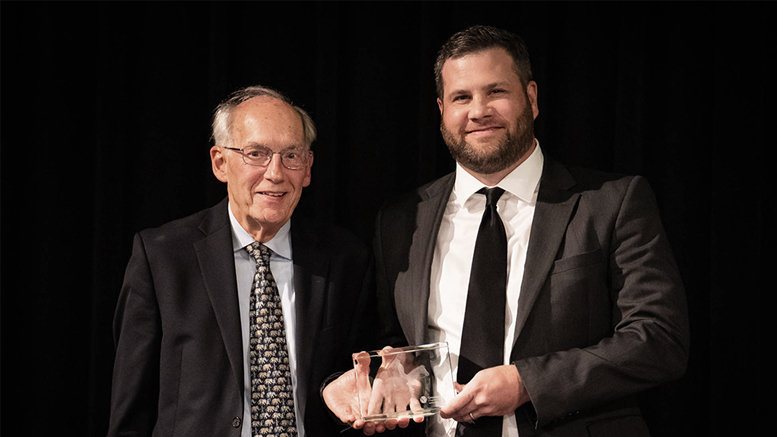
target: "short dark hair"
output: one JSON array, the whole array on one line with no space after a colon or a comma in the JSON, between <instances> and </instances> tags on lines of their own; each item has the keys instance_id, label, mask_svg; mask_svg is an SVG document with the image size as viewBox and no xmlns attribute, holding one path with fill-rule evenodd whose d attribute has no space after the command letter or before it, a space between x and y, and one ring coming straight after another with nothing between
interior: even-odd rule
<instances>
[{"instance_id":1,"label":"short dark hair","mask_svg":"<svg viewBox=\"0 0 777 437\"><path fill-rule=\"evenodd\" d=\"M443 88L442 69L447 60L460 58L466 55L493 48L504 48L513 59L516 71L524 87L532 80L531 65L528 50L522 38L515 34L505 30L483 25L475 25L454 34L445 42L438 53L434 68L435 80L438 97L443 99Z\"/></svg>"}]
</instances>

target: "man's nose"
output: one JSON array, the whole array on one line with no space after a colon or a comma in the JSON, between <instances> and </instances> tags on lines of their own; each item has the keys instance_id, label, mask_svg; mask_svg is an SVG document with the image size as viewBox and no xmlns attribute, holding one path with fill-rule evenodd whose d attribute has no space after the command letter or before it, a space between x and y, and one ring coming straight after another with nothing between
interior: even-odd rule
<instances>
[{"instance_id":1,"label":"man's nose","mask_svg":"<svg viewBox=\"0 0 777 437\"><path fill-rule=\"evenodd\" d=\"M470 109L468 114L470 119L477 120L488 117L492 116L492 109L488 100L484 97L477 96L472 99Z\"/></svg>"},{"instance_id":2,"label":"man's nose","mask_svg":"<svg viewBox=\"0 0 777 437\"><path fill-rule=\"evenodd\" d=\"M284 176L284 168L282 164L281 154L276 153L271 156L271 161L267 164L264 176L265 179L274 180L272 181L282 180Z\"/></svg>"}]
</instances>

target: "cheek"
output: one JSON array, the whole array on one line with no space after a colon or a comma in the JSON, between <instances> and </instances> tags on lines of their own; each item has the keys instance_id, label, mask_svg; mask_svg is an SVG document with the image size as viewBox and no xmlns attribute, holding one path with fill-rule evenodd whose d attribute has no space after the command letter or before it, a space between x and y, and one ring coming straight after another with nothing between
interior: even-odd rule
<instances>
[{"instance_id":1,"label":"cheek","mask_svg":"<svg viewBox=\"0 0 777 437\"><path fill-rule=\"evenodd\" d=\"M514 120L521 114L522 110L522 106L514 103L505 101L500 104L494 106L495 111L499 116L501 118L505 120Z\"/></svg>"},{"instance_id":2,"label":"cheek","mask_svg":"<svg viewBox=\"0 0 777 437\"><path fill-rule=\"evenodd\" d=\"M263 172L258 170L248 169L232 169L229 176L229 184L242 191L247 195L252 195L253 189L262 179Z\"/></svg>"},{"instance_id":3,"label":"cheek","mask_svg":"<svg viewBox=\"0 0 777 437\"><path fill-rule=\"evenodd\" d=\"M443 115L442 120L443 123L448 130L452 132L457 132L465 127L467 119L465 111L459 111L451 110L453 111L448 111Z\"/></svg>"}]
</instances>

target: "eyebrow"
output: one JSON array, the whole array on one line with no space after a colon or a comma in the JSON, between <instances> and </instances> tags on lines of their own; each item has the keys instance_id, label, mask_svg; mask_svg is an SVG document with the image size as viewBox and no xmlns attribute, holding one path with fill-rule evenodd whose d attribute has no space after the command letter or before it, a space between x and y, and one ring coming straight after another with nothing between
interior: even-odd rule
<instances>
[{"instance_id":1,"label":"eyebrow","mask_svg":"<svg viewBox=\"0 0 777 437\"><path fill-rule=\"evenodd\" d=\"M252 142L250 143L249 143L245 146L246 148L251 147L259 147L274 151L273 148L261 143ZM295 144L287 147L283 147L280 151L284 151L294 149L305 149L307 148L303 145L299 145Z\"/></svg>"},{"instance_id":2,"label":"eyebrow","mask_svg":"<svg viewBox=\"0 0 777 437\"><path fill-rule=\"evenodd\" d=\"M504 88L508 87L509 83L504 81L497 82L493 82L481 88L483 89L490 90L496 88ZM455 96L470 94L470 90L466 89L457 89L450 92L446 97L457 97Z\"/></svg>"}]
</instances>

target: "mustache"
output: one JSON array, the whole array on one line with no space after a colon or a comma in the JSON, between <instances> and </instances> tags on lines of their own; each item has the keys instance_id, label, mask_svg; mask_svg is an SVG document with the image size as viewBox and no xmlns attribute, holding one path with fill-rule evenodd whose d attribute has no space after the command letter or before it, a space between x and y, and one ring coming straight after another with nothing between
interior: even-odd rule
<instances>
[{"instance_id":1,"label":"mustache","mask_svg":"<svg viewBox=\"0 0 777 437\"><path fill-rule=\"evenodd\" d=\"M517 117L512 130L509 123L500 124L506 129L505 136L489 151L471 144L465 139L466 129L459 129L458 135L454 135L445 125L443 121L440 122L440 130L443 138L453 158L464 167L476 173L483 174L492 174L504 170L519 160L530 150L534 140L534 122L533 113L530 107L526 106L522 114ZM490 127L501 123L491 123Z\"/></svg>"}]
</instances>

